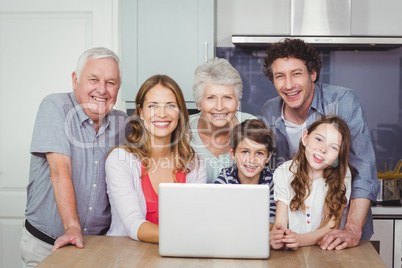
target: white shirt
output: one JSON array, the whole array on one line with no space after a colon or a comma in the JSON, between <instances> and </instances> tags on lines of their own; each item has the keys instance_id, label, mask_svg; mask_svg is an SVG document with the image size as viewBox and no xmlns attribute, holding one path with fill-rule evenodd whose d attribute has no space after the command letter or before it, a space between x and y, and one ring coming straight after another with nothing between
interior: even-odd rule
<instances>
[{"instance_id":1,"label":"white shirt","mask_svg":"<svg viewBox=\"0 0 402 268\"><path fill-rule=\"evenodd\" d=\"M289 148L290 157L293 158L295 153L299 150L299 143L301 139L303 133L306 129L306 123L305 121L302 125L298 125L285 120L283 111L284 109L284 103L282 106L282 112L281 116L284 122L285 128L285 130L287 135L286 137L288 142Z\"/></svg>"},{"instance_id":2,"label":"white shirt","mask_svg":"<svg viewBox=\"0 0 402 268\"><path fill-rule=\"evenodd\" d=\"M105 165L106 174L107 192L111 207L111 225L107 235L116 236L128 236L135 240L139 240L137 236L138 230L141 224L145 222L147 211L145 197L142 190L141 173L141 161L132 154L119 147L110 152ZM199 166L186 175L186 183L206 183L206 170L202 160Z\"/></svg>"},{"instance_id":3,"label":"white shirt","mask_svg":"<svg viewBox=\"0 0 402 268\"><path fill-rule=\"evenodd\" d=\"M295 194L293 189L290 184L294 178L294 174L289 169L292 162L291 160L284 163L276 169L273 176L274 182L274 197L275 201L281 201L288 205L288 221L289 229L299 234L308 233L317 230L322 221L325 198L328 188L325 184L324 178L314 180L310 188L311 192L308 198L304 201L307 209L305 213L301 211L291 211L289 207L290 202ZM347 205L348 204L351 192L351 174L349 168L345 178ZM292 171L296 170L296 166L292 166Z\"/></svg>"}]
</instances>

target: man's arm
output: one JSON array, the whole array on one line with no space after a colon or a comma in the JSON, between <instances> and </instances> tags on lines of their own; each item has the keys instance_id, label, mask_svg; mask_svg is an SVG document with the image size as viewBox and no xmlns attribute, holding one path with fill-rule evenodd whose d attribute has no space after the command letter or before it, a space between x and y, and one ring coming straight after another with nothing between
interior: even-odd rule
<instances>
[{"instance_id":1,"label":"man's arm","mask_svg":"<svg viewBox=\"0 0 402 268\"><path fill-rule=\"evenodd\" d=\"M371 200L375 202L379 187L374 149L371 140L371 138L363 110L357 97L352 91L348 90L337 100L338 108L338 114L347 124L350 130L351 136L351 145L349 157L349 163L358 171L353 180L350 205L346 225L344 230L334 230L327 234L319 243L324 249L341 249L358 245L362 235L366 238L372 235L368 233L362 233L370 207ZM371 221L366 223L372 225Z\"/></svg>"},{"instance_id":2,"label":"man's arm","mask_svg":"<svg viewBox=\"0 0 402 268\"><path fill-rule=\"evenodd\" d=\"M83 248L83 239L77 209L74 189L71 174L71 157L57 153L46 153L46 157L49 164L50 172L50 177L54 192L56 203L65 231L65 233L55 241L52 251L53 251L68 244L74 244L79 248Z\"/></svg>"}]
</instances>

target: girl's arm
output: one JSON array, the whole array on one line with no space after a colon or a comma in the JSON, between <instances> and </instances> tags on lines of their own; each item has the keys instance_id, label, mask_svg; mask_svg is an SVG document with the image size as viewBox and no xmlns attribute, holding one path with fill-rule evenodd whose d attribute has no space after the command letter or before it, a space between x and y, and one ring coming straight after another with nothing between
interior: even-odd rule
<instances>
[{"instance_id":1,"label":"girl's arm","mask_svg":"<svg viewBox=\"0 0 402 268\"><path fill-rule=\"evenodd\" d=\"M336 222L333 216L330 221L324 226L312 232L303 234L299 234L300 245L298 246L304 246L317 245L317 244L323 237L326 234L335 228L337 228L340 226ZM344 205L343 204L341 211L342 213L344 209Z\"/></svg>"},{"instance_id":2,"label":"girl's arm","mask_svg":"<svg viewBox=\"0 0 402 268\"><path fill-rule=\"evenodd\" d=\"M280 249L284 247L284 243L283 241L285 230L287 229L288 215L288 207L284 202L280 201L277 202L276 213L275 222L271 230L269 235L270 237L269 242L270 240L270 245L272 249Z\"/></svg>"}]
</instances>

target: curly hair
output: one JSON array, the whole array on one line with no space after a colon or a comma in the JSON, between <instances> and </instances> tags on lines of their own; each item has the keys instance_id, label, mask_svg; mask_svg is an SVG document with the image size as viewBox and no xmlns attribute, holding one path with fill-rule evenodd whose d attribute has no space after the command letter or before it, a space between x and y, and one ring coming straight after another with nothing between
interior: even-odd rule
<instances>
[{"instance_id":1,"label":"curly hair","mask_svg":"<svg viewBox=\"0 0 402 268\"><path fill-rule=\"evenodd\" d=\"M316 82L319 80L320 71L322 66L322 62L320 58L316 49L307 43L300 39L295 39L285 38L283 41L275 43L269 46L266 51L266 56L264 59L264 66L263 71L266 76L273 82L273 78L272 65L275 60L279 58L293 58L302 60L306 66L310 75L314 71L317 73Z\"/></svg>"},{"instance_id":2,"label":"curly hair","mask_svg":"<svg viewBox=\"0 0 402 268\"><path fill-rule=\"evenodd\" d=\"M128 152L133 154L138 157L148 170L151 164L150 158L152 149L150 142L149 134L144 125L143 121L140 117L140 111L143 107L146 95L154 87L159 84L171 90L175 94L180 111L180 116L178 124L171 136L171 149L174 156L175 162L174 174L181 170L182 170L188 173L195 167L196 159L194 150L190 145L191 133L189 129L189 115L187 111L183 94L178 84L173 79L166 75L154 75L146 80L139 89L135 101L137 109L136 108L130 120L131 131L127 138L127 143L122 148Z\"/></svg>"},{"instance_id":3,"label":"curly hair","mask_svg":"<svg viewBox=\"0 0 402 268\"><path fill-rule=\"evenodd\" d=\"M342 136L342 141L337 161L326 168L323 173L323 177L328 188L325 199L324 215L320 228L328 223L333 217L338 225L342 215L342 205L346 203L346 199L345 195L346 191L345 179L349 165L349 153L351 137L349 129L346 123L339 117L335 115L328 115L320 118L313 123L307 130L308 135L312 133L320 124L330 124L334 126ZM306 150L301 140L299 144L299 149L291 164L289 170L294 174L294 178L291 184L295 194L289 205L290 211L305 211L306 207L304 202L310 194L310 180L308 176L309 166L306 156ZM291 171L293 166L297 167L296 172ZM349 167L353 170L353 167Z\"/></svg>"}]
</instances>

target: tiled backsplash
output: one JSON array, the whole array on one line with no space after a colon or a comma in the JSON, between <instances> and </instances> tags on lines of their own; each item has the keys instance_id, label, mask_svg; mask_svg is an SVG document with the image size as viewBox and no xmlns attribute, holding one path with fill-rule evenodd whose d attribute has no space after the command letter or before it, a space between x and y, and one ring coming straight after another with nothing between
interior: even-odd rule
<instances>
[{"instance_id":1,"label":"tiled backsplash","mask_svg":"<svg viewBox=\"0 0 402 268\"><path fill-rule=\"evenodd\" d=\"M320 82L342 86L353 89L359 98L365 112L370 130L376 141L375 145L377 150L377 162L379 167L383 167L385 162L389 164L395 164L402 156L402 67L402 48L389 51L363 52L341 51L324 51L320 52L323 64L320 76ZM278 95L273 85L263 73L263 60L265 56L265 50L257 49L249 49L233 47L218 47L216 51L217 57L226 58L241 74L243 81L243 95L240 110L259 116L263 104L268 100Z\"/></svg>"}]
</instances>

